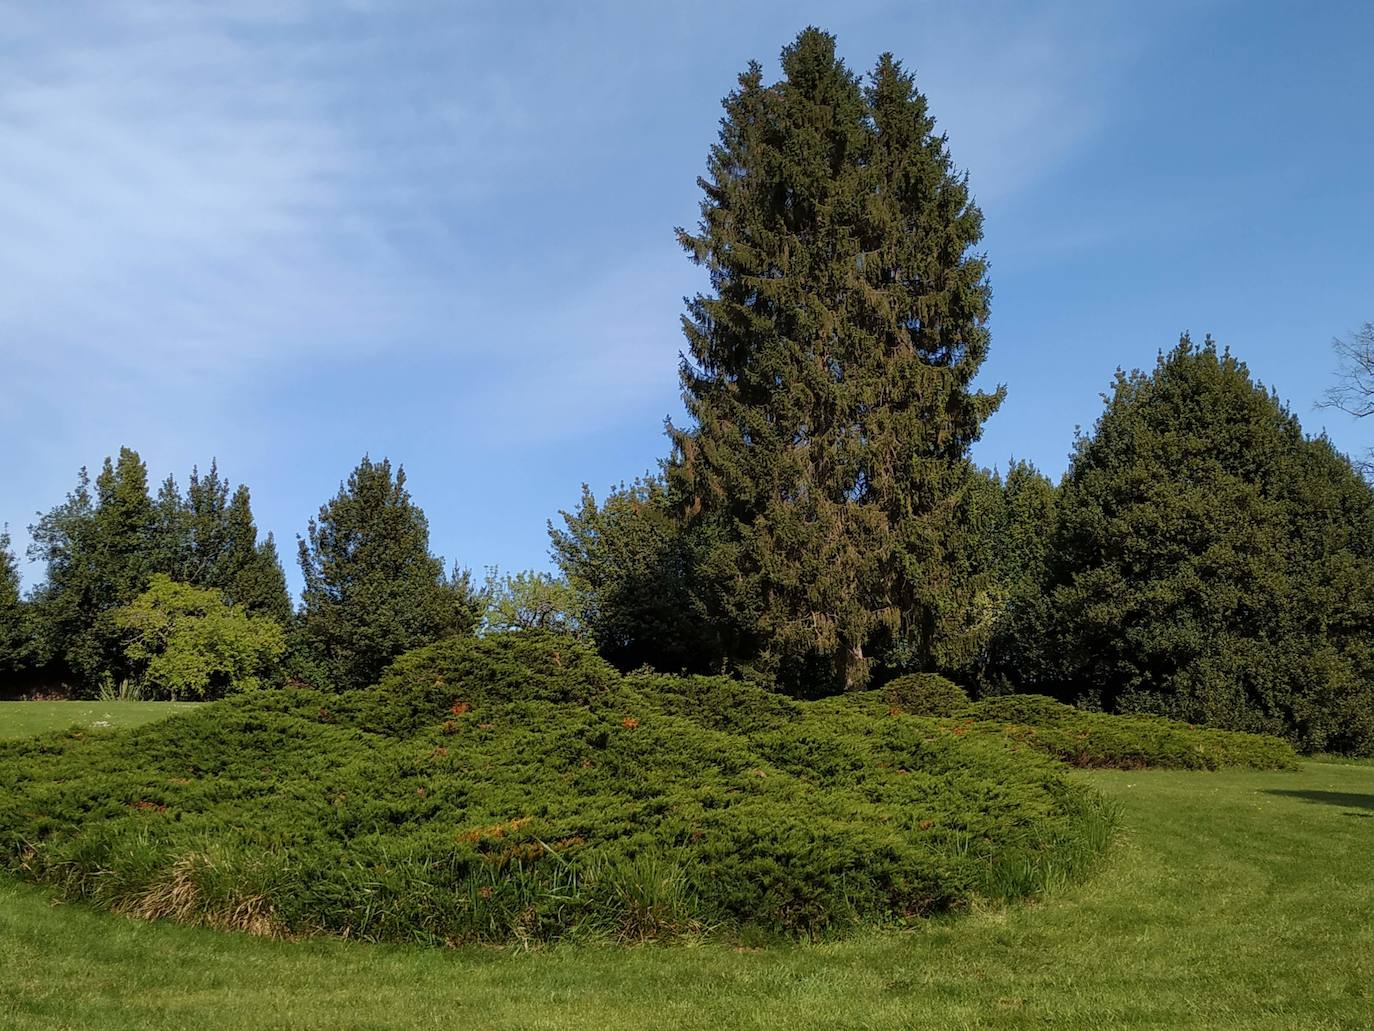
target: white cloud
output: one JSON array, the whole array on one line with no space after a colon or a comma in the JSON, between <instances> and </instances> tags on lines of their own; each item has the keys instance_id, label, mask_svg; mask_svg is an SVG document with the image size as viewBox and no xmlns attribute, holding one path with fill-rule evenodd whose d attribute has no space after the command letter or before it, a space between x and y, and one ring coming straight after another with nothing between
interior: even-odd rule
<instances>
[{"instance_id":1,"label":"white cloud","mask_svg":"<svg viewBox=\"0 0 1374 1031\"><path fill-rule=\"evenodd\" d=\"M48 375L66 359L107 358L131 371L167 372L171 362L218 375L281 351L357 337L359 311L395 309L400 299L370 288L366 263L340 261L331 248L347 241L344 178L355 174L360 157L349 140L322 115L318 85L280 74L265 51L235 37L230 27L212 18L137 24L137 17L108 29L106 38L65 42L59 25L43 25L33 59L6 62L0 93L0 294L6 348Z\"/></svg>"}]
</instances>

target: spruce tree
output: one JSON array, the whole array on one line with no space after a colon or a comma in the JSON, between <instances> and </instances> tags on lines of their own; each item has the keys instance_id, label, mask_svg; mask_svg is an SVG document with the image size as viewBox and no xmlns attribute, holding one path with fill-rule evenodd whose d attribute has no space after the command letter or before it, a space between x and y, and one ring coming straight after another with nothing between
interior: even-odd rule
<instances>
[{"instance_id":1,"label":"spruce tree","mask_svg":"<svg viewBox=\"0 0 1374 1031\"><path fill-rule=\"evenodd\" d=\"M1052 482L1029 462L1013 461L1001 483L1002 502L993 547L995 577L1002 608L997 618L984 660L978 674L982 693L1004 693L1011 690L1053 693L1058 686L1055 656L1047 655L1043 644L1050 633L1044 595L1049 552L1053 534L1058 493Z\"/></svg>"},{"instance_id":2,"label":"spruce tree","mask_svg":"<svg viewBox=\"0 0 1374 1031\"><path fill-rule=\"evenodd\" d=\"M222 554L215 566L210 584L221 589L230 603L243 606L250 614L270 616L284 624L290 620L292 610L284 574L271 532L260 542L251 509L251 495L246 485L240 485L234 492L225 511Z\"/></svg>"},{"instance_id":3,"label":"spruce tree","mask_svg":"<svg viewBox=\"0 0 1374 1031\"><path fill-rule=\"evenodd\" d=\"M445 637L472 632L480 616L480 606L464 573L446 577L442 559L429 553L428 523L422 510L411 501L403 467L394 472L388 459L375 463L365 456L335 497L322 506L299 542L299 559L304 578L300 631L308 648L325 668L339 689L357 689L373 683L388 663L402 652Z\"/></svg>"},{"instance_id":4,"label":"spruce tree","mask_svg":"<svg viewBox=\"0 0 1374 1031\"><path fill-rule=\"evenodd\" d=\"M681 245L710 275L710 291L691 299L683 322L688 346L680 372L691 428L668 427L675 451L668 472L693 517L714 524L723 537L704 570L718 587L717 616L742 635L743 662L799 690L854 688L867 682L873 652L899 641L926 668L964 649L971 587L949 576L950 559L960 548L955 516L970 479L967 452L1002 396L971 387L988 348L986 264L973 250L981 238L982 219L912 78L891 55L882 55L866 86L836 57L834 37L810 27L782 52L783 80L767 86L755 62L725 100L719 140L710 152L698 231L678 230Z\"/></svg>"},{"instance_id":5,"label":"spruce tree","mask_svg":"<svg viewBox=\"0 0 1374 1031\"><path fill-rule=\"evenodd\" d=\"M268 615L284 624L291 618L291 606L283 572L271 534L260 543L252 511L250 490L241 483L231 494L229 481L220 475L214 458L205 476L193 467L184 498L170 475L164 483L155 503L158 545L155 550L155 568L178 582L221 590L229 604L243 605L252 615Z\"/></svg>"},{"instance_id":6,"label":"spruce tree","mask_svg":"<svg viewBox=\"0 0 1374 1031\"><path fill-rule=\"evenodd\" d=\"M188 483L185 501L185 533L183 568L172 577L183 583L224 588L228 579L228 553L230 549L228 515L230 486L228 480L219 475L216 460L212 458L208 473L203 476L193 467Z\"/></svg>"},{"instance_id":7,"label":"spruce tree","mask_svg":"<svg viewBox=\"0 0 1374 1031\"><path fill-rule=\"evenodd\" d=\"M154 503L154 536L153 563L156 569L178 580L184 580L184 572L189 562L187 553L189 533L186 505L174 476L169 474L162 483Z\"/></svg>"}]
</instances>

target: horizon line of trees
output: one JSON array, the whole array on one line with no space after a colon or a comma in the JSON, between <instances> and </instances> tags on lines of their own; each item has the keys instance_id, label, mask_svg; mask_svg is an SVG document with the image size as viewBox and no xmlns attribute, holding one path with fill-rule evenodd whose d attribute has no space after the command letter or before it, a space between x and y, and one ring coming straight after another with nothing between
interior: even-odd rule
<instances>
[{"instance_id":1,"label":"horizon line of trees","mask_svg":"<svg viewBox=\"0 0 1374 1031\"><path fill-rule=\"evenodd\" d=\"M490 573L484 586L430 553L426 518L407 493L404 471L366 457L310 524L297 549L306 586L293 612L271 535L258 542L246 489L194 473L184 496L170 478L153 500L140 459L127 449L35 524L33 554L47 564L47 580L23 602L15 585L0 592L0 657L76 676L84 689L150 682L150 669L180 669L185 691L210 695L276 676L346 691L368 685L401 652L447 636L528 628L581 635L619 667L734 674L802 698L860 689L909 672L939 672L979 693L1038 692L1104 711L1153 713L1226 728L1282 734L1304 749L1374 752L1374 495L1359 469L1323 436L1307 437L1297 418L1228 351L1184 337L1148 371L1118 372L1093 431L1077 436L1068 469L1057 485L1024 461L999 474L974 467L969 451L1005 394L972 386L987 352L990 296L980 211L911 74L887 54L862 78L836 57L834 37L810 27L782 52L782 79L768 84L754 62L725 99L718 140L709 152L697 227L676 231L688 258L708 271L709 288L687 301L679 376L690 424L667 424L668 452L657 470L598 499L585 487L577 507L548 528L559 575ZM1371 410L1369 327L1344 350L1345 384L1330 400L1358 415ZM205 592L216 592L224 611L208 612Z\"/></svg>"}]
</instances>

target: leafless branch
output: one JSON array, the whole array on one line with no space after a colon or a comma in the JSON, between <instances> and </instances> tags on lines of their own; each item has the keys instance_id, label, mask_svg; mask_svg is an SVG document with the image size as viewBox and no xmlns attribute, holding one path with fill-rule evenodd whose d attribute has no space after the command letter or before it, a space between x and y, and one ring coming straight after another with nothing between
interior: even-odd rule
<instances>
[{"instance_id":1,"label":"leafless branch","mask_svg":"<svg viewBox=\"0 0 1374 1031\"><path fill-rule=\"evenodd\" d=\"M1338 383L1327 391L1319 407L1332 407L1361 418L1374 414L1374 322L1367 322L1357 331L1346 338L1336 338L1332 343L1339 360Z\"/></svg>"}]
</instances>

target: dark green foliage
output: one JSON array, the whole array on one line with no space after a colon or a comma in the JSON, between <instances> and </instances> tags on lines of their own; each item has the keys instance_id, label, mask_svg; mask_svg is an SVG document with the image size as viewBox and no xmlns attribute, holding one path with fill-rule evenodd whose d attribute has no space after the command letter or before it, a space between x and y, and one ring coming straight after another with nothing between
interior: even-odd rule
<instances>
[{"instance_id":1,"label":"dark green foliage","mask_svg":"<svg viewBox=\"0 0 1374 1031\"><path fill-rule=\"evenodd\" d=\"M372 683L392 659L408 650L445 637L471 633L481 615L481 603L466 574L455 569L446 577L442 559L429 553L428 523L422 510L411 501L402 467L393 474L389 459L374 464L366 455L336 496L320 508L318 518L310 520L307 537L299 540L299 560L305 580L299 633L305 650L314 655L335 688L358 689Z\"/></svg>"},{"instance_id":2,"label":"dark green foliage","mask_svg":"<svg viewBox=\"0 0 1374 1031\"><path fill-rule=\"evenodd\" d=\"M804 704L746 682L721 676L670 676L639 671L628 678L630 683L653 699L663 712L684 717L708 729L747 735L765 731L787 722L803 718L807 711Z\"/></svg>"},{"instance_id":3,"label":"dark green foliage","mask_svg":"<svg viewBox=\"0 0 1374 1031\"><path fill-rule=\"evenodd\" d=\"M122 447L116 463L107 458L94 484L94 494L85 468L80 471L76 489L31 527L30 557L46 563L46 579L34 593L40 661L76 678L88 688L108 678L118 683L126 671L118 634L106 618L111 609L131 601L144 589L156 555L156 517L148 492L146 468L136 452Z\"/></svg>"},{"instance_id":4,"label":"dark green foliage","mask_svg":"<svg viewBox=\"0 0 1374 1031\"><path fill-rule=\"evenodd\" d=\"M225 591L226 595L235 604L243 605L249 612L272 617L284 626L292 619L293 611L283 569L273 535L270 531L264 539L253 546L250 554L246 548L237 570Z\"/></svg>"},{"instance_id":5,"label":"dark green foliage","mask_svg":"<svg viewBox=\"0 0 1374 1031\"><path fill-rule=\"evenodd\" d=\"M713 622L744 632L733 658L801 694L856 687L867 681L872 655L900 638L916 666L939 666L967 651L971 586L948 572L961 547L956 513L969 482L967 451L1002 395L979 393L970 385L986 353L988 296L985 261L974 252L983 222L912 79L890 55L881 56L866 86L836 58L833 37L808 28L782 53L783 79L768 86L754 63L725 101L719 141L710 152L698 232L678 231L682 245L710 274L711 292L692 299L683 323L689 347L680 372L692 428L669 428L675 450L668 476L692 515L718 535L702 566Z\"/></svg>"},{"instance_id":6,"label":"dark green foliage","mask_svg":"<svg viewBox=\"0 0 1374 1031\"><path fill-rule=\"evenodd\" d=\"M59 678L73 677L81 689L124 682L130 671L119 632L109 618L113 609L128 604L145 589L152 574L161 573L194 586L219 590L230 602L244 605L250 612L285 621L291 611L284 578L270 535L259 544L246 487L240 485L230 500L228 482L220 478L213 462L207 478L193 471L184 499L171 476L163 483L155 502L149 497L147 471L137 452L122 447L116 463L107 458L92 490L86 471L81 469L76 489L32 526L30 556L46 563L46 579L33 594L38 660Z\"/></svg>"},{"instance_id":7,"label":"dark green foliage","mask_svg":"<svg viewBox=\"0 0 1374 1031\"><path fill-rule=\"evenodd\" d=\"M259 543L248 486L240 485L230 494L229 481L219 476L215 460L204 478L193 468L185 496L181 496L172 476L165 481L158 496L159 551L157 570L180 582L220 590L230 604L243 605L250 613L269 615L284 625L292 614L283 571L271 533Z\"/></svg>"},{"instance_id":8,"label":"dark green foliage","mask_svg":"<svg viewBox=\"0 0 1374 1031\"><path fill-rule=\"evenodd\" d=\"M1374 750L1374 661L1368 628L1374 624L1374 494L1325 438L1306 439L1296 418L1268 391L1253 383L1244 365L1208 342L1199 349L1185 340L1161 360L1153 374L1120 374L1093 435L1080 440L1059 498L1039 663L1046 680L1058 679L1066 701L1080 697L1107 710L1154 713L1231 729L1282 733L1303 749Z\"/></svg>"},{"instance_id":9,"label":"dark green foliage","mask_svg":"<svg viewBox=\"0 0 1374 1031\"><path fill-rule=\"evenodd\" d=\"M1053 539L1058 492L1049 479L1027 461L1012 461L1005 476L992 479L999 494L988 507L992 514L979 528L986 537L985 553L978 557L992 570L993 596L999 608L991 623L985 649L968 673L977 682L980 694L998 694L1014 689L1028 691L1054 685L1062 674L1052 656L1046 656L1044 643L1052 633L1045 597L1047 564Z\"/></svg>"},{"instance_id":10,"label":"dark green foliage","mask_svg":"<svg viewBox=\"0 0 1374 1031\"><path fill-rule=\"evenodd\" d=\"M936 674L908 674L893 679L882 687L882 696L890 701L893 707L911 715L939 717L954 715L967 709L970 701L966 692L956 684Z\"/></svg>"},{"instance_id":11,"label":"dark green foliage","mask_svg":"<svg viewBox=\"0 0 1374 1031\"><path fill-rule=\"evenodd\" d=\"M1287 741L1271 736L1196 727L1161 717L1144 715L1113 715L1083 710L1044 696L1017 694L988 699L967 708L963 715L981 723L1001 724L1010 736L1078 767L1209 769L1244 767L1264 770L1296 769L1298 758Z\"/></svg>"},{"instance_id":12,"label":"dark green foliage","mask_svg":"<svg viewBox=\"0 0 1374 1031\"><path fill-rule=\"evenodd\" d=\"M10 544L8 528L0 528L0 675L11 675L26 668L32 659L32 645L24 604L21 598L19 569Z\"/></svg>"},{"instance_id":13,"label":"dark green foliage","mask_svg":"<svg viewBox=\"0 0 1374 1031\"><path fill-rule=\"evenodd\" d=\"M958 687L933 675L916 681L923 686L908 693L897 680L898 690L912 698L907 705L895 697L890 684L881 689L851 693L828 703L875 719L881 716L921 716L924 708L939 709L941 731L962 737L972 731L982 734L997 733L1021 747L1048 754L1073 766L1134 769L1145 768L1213 770L1231 766L1264 770L1297 768L1297 756L1289 742L1277 737L1199 727L1162 717L1143 715L1115 715L1085 710L1042 695L1008 694L971 703Z\"/></svg>"},{"instance_id":14,"label":"dark green foliage","mask_svg":"<svg viewBox=\"0 0 1374 1031\"><path fill-rule=\"evenodd\" d=\"M456 701L475 706L527 701L589 705L595 700L615 691L625 698L620 678L608 665L578 643L553 634L524 632L476 638L452 638L409 652L392 664L360 703L364 728L399 735L411 735L447 712Z\"/></svg>"},{"instance_id":15,"label":"dark green foliage","mask_svg":"<svg viewBox=\"0 0 1374 1031\"><path fill-rule=\"evenodd\" d=\"M433 944L599 938L638 940L710 933L819 935L966 906L973 898L1014 899L1083 872L1106 842L1114 812L1052 760L1017 745L998 729L955 735L930 720L872 715L834 703L797 703L727 679L621 676L581 645L552 635L519 634L441 642L401 658L375 689L338 696L290 688L241 696L136 731L58 735L1 745L0 858L20 875L124 912L276 935L320 933Z\"/></svg>"},{"instance_id":16,"label":"dark green foliage","mask_svg":"<svg viewBox=\"0 0 1374 1031\"><path fill-rule=\"evenodd\" d=\"M665 671L718 671L723 662L730 630L722 620L711 621L704 600L708 593L700 567L700 557L711 550L706 527L686 525L680 517L678 499L671 497L663 479L647 477L611 491L600 505L585 484L576 513L562 512L563 529L549 525L553 557L580 600L579 618L606 659L624 671L646 665Z\"/></svg>"}]
</instances>

